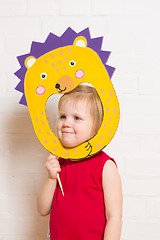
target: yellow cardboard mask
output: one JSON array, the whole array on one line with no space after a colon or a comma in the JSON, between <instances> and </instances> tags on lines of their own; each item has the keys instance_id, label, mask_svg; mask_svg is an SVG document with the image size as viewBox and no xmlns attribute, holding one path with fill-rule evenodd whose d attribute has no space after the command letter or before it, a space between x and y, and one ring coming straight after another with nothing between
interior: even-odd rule
<instances>
[{"instance_id":1,"label":"yellow cardboard mask","mask_svg":"<svg viewBox=\"0 0 160 240\"><path fill-rule=\"evenodd\" d=\"M88 28L79 33L74 32L71 28L68 28L61 37L55 35L50 33L48 37L44 43L33 42L32 44L30 53L18 57L21 68L14 74L21 80L15 89L23 93L20 103L28 106L35 132L38 138L42 144L47 150L56 155L63 158L74 159L80 159L94 155L105 147L112 139L117 129L119 121L119 103L114 89L110 79L112 76L115 69L107 65L105 65L111 52L101 51L102 37L91 39ZM49 97L53 94L66 93L77 87L81 83L89 83L93 85L97 91L100 97L102 103L104 115L102 124L97 134L91 139L74 148L68 149L64 148L58 139L51 130L46 115L46 103Z\"/></svg>"}]
</instances>

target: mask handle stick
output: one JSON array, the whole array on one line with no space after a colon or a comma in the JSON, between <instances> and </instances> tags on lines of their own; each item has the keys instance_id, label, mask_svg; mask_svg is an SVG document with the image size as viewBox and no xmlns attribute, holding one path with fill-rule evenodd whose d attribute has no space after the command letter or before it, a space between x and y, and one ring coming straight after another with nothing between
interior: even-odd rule
<instances>
[{"instance_id":1,"label":"mask handle stick","mask_svg":"<svg viewBox=\"0 0 160 240\"><path fill-rule=\"evenodd\" d=\"M64 195L64 193L62 185L60 178L59 173L57 173L57 179L61 190L63 197ZM51 154L53 155L52 152ZM56 157L57 157L57 156L56 155Z\"/></svg>"},{"instance_id":2,"label":"mask handle stick","mask_svg":"<svg viewBox=\"0 0 160 240\"><path fill-rule=\"evenodd\" d=\"M60 178L59 173L57 173L57 177L60 188L63 196L64 196L64 193L62 185Z\"/></svg>"}]
</instances>

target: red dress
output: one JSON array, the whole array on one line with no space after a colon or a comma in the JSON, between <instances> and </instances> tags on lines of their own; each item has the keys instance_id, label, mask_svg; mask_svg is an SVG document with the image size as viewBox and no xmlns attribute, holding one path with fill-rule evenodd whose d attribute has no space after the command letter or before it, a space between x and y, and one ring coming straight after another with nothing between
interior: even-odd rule
<instances>
[{"instance_id":1,"label":"red dress","mask_svg":"<svg viewBox=\"0 0 160 240\"><path fill-rule=\"evenodd\" d=\"M104 201L103 197L102 180L102 174L104 165L106 161L110 159L113 161L115 161L107 155L102 151L97 154L87 159L77 161L73 161L66 159L59 159L61 167L60 177L62 184L64 192L64 197L62 194L59 185L57 185L53 199L52 207L50 215L50 240L102 240L106 223Z\"/></svg>"}]
</instances>

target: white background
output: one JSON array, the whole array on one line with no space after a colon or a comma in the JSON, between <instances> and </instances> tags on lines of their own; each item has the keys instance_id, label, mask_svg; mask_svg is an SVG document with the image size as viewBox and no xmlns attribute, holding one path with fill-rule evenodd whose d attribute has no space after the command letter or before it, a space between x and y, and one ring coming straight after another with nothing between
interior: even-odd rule
<instances>
[{"instance_id":1,"label":"white background","mask_svg":"<svg viewBox=\"0 0 160 240\"><path fill-rule=\"evenodd\" d=\"M123 185L124 200L122 240L160 240L160 234L160 14L160 0L56 0L0 0L0 91L0 240L44 240L46 235L48 219L38 215L36 208L36 196L46 176L44 164L48 154L35 135L30 118L27 107L18 104L22 94L14 90L19 81L13 74L20 68L16 56L30 52L30 46L32 41L44 42L50 32L60 36L70 25L77 33L89 26L92 38L104 36L103 46L104 50L112 51L108 64L116 67L116 71L112 79L113 84L117 93L121 109L121 118L118 130L114 138L105 150L110 155L114 158L117 162Z\"/></svg>"}]
</instances>

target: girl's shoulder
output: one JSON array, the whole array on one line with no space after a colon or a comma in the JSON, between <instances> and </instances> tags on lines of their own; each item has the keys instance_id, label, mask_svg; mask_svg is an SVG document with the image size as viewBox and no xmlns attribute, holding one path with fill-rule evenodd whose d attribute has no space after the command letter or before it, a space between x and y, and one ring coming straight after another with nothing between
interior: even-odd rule
<instances>
[{"instance_id":1,"label":"girl's shoulder","mask_svg":"<svg viewBox=\"0 0 160 240\"><path fill-rule=\"evenodd\" d=\"M114 163L116 166L117 168L117 164L115 160L104 152L105 151L101 151L100 153L99 151L99 156L101 160L102 164L106 164L109 165L111 161L111 165Z\"/></svg>"},{"instance_id":2,"label":"girl's shoulder","mask_svg":"<svg viewBox=\"0 0 160 240\"><path fill-rule=\"evenodd\" d=\"M95 178L99 179L99 182L101 182L103 173L104 166L110 162L113 162L116 167L117 167L115 160L105 153L106 152L101 151L92 157L91 158L89 162L88 160L88 168L90 173L94 175L94 179Z\"/></svg>"}]
</instances>

